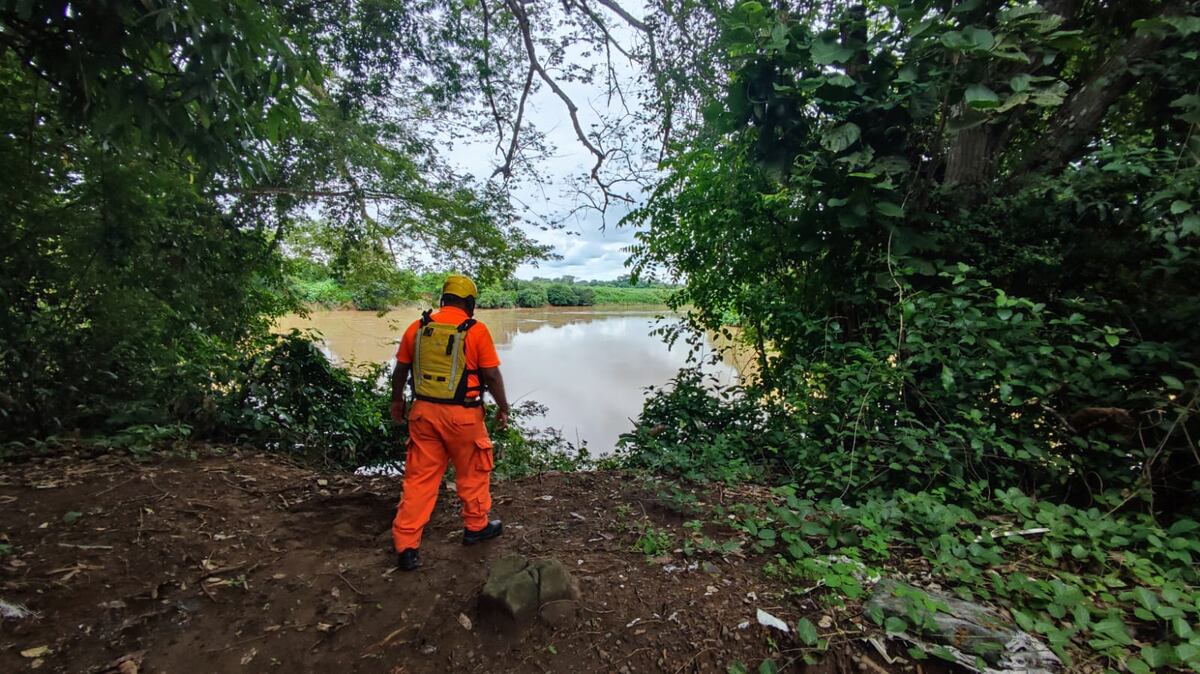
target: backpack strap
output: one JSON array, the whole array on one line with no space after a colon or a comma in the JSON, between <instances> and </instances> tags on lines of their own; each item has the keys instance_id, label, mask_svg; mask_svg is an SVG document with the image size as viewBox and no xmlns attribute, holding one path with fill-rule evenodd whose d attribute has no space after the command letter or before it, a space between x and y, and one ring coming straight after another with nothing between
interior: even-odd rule
<instances>
[{"instance_id":1,"label":"backpack strap","mask_svg":"<svg viewBox=\"0 0 1200 674\"><path fill-rule=\"evenodd\" d=\"M467 393L478 393L478 396L474 399L477 403L482 401L483 387L482 382L479 378L479 369L469 369L464 371L464 383L468 381L471 376L475 376L479 383L477 386L466 386L461 392L464 398ZM466 347L465 341L468 331L478 323L474 318L469 318L457 326L457 332L462 335L461 339L464 341L463 348L465 355Z\"/></svg>"}]
</instances>

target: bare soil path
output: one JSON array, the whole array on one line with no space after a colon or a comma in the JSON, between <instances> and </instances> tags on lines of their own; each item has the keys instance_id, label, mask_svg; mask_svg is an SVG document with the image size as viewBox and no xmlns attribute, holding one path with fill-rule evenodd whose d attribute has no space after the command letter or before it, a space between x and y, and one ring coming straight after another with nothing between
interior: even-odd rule
<instances>
[{"instance_id":1,"label":"bare soil path","mask_svg":"<svg viewBox=\"0 0 1200 674\"><path fill-rule=\"evenodd\" d=\"M206 450L198 457L65 456L0 465L0 543L10 547L0 559L0 599L30 608L37 616L0 622L0 671L123 672L574 672L722 672L735 661L754 669L767 656L784 663L801 653L790 638L756 624L756 609L763 608L793 624L800 612L751 560L690 566L686 560L651 560L633 549L628 513L649 517L666 529L678 528L684 518L656 504L653 495L622 473L554 474L494 485L494 513L505 520L505 536L483 545L463 548L455 496L444 490L422 547L424 567L413 574L395 571L389 529L400 490L399 479L314 472L276 456L232 450ZM491 564L511 551L531 557L557 557L569 566L582 587L583 605L575 625L557 628L537 621L519 630L503 630L476 610L476 597ZM860 668L865 656L853 649L831 655L823 669Z\"/></svg>"}]
</instances>

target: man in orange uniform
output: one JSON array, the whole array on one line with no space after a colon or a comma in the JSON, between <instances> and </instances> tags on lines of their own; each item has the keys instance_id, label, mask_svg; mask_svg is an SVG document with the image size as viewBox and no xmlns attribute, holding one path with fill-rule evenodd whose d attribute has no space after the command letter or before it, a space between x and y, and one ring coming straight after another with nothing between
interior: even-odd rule
<instances>
[{"instance_id":1,"label":"man in orange uniform","mask_svg":"<svg viewBox=\"0 0 1200 674\"><path fill-rule=\"evenodd\" d=\"M489 480L493 464L492 443L485 428L482 401L483 389L490 391L498 407L496 422L498 430L506 428L509 410L494 342L486 326L472 318L478 291L471 279L457 275L448 277L443 285L440 311L427 313L410 325L401 341L393 374L391 414L396 423L404 422L406 411L404 387L412 379L415 400L408 415L409 437L402 497L393 525L393 539L400 570L411 571L420 566L419 547L423 530L434 509L440 483L450 461L454 463L464 525L463 544L468 545L495 538L503 532L501 520L487 520L491 504Z\"/></svg>"}]
</instances>

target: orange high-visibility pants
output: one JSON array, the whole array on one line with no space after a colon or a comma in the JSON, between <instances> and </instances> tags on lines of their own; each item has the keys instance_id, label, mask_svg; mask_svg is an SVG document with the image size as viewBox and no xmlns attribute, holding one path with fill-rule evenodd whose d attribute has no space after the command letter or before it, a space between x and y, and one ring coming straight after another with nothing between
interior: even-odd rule
<instances>
[{"instance_id":1,"label":"orange high-visibility pants","mask_svg":"<svg viewBox=\"0 0 1200 674\"><path fill-rule=\"evenodd\" d=\"M476 532L488 524L488 512L491 508L490 473L493 467L493 449L483 421L483 409L416 401L412 405L408 421L409 434L402 496L392 528L395 551L419 547L422 534L435 506L442 477L451 461L455 465L457 493L462 503L461 515L466 528Z\"/></svg>"}]
</instances>

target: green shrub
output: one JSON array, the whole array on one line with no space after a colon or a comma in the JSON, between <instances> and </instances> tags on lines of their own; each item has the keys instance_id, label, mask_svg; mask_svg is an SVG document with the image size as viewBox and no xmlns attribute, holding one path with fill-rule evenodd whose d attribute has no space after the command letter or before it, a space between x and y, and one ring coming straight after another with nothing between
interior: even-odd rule
<instances>
[{"instance_id":1,"label":"green shrub","mask_svg":"<svg viewBox=\"0 0 1200 674\"><path fill-rule=\"evenodd\" d=\"M560 431L552 428L534 428L534 420L545 416L547 408L539 403L527 400L513 406L507 430L499 431L494 428L494 407L489 406L489 431L494 444L496 454L494 474L498 479L513 479L551 471L572 471L586 469L592 465L586 446L575 446L564 439Z\"/></svg>"},{"instance_id":2,"label":"green shrub","mask_svg":"<svg viewBox=\"0 0 1200 674\"><path fill-rule=\"evenodd\" d=\"M327 277L317 280L310 280L299 278L290 278L291 287L299 302L303 304L314 304L326 307L336 307L352 303L352 297L350 293L332 278Z\"/></svg>"},{"instance_id":3,"label":"green shrub","mask_svg":"<svg viewBox=\"0 0 1200 674\"><path fill-rule=\"evenodd\" d=\"M352 302L356 309L364 311L386 311L402 300L393 288L383 281L372 281L361 286L354 288L352 292Z\"/></svg>"},{"instance_id":4,"label":"green shrub","mask_svg":"<svg viewBox=\"0 0 1200 674\"><path fill-rule=\"evenodd\" d=\"M574 289L570 286L563 284L553 284L546 287L546 295L548 303L555 306L573 306L577 304L577 295Z\"/></svg>"},{"instance_id":5,"label":"green shrub","mask_svg":"<svg viewBox=\"0 0 1200 674\"><path fill-rule=\"evenodd\" d=\"M525 285L517 292L516 301L517 306L528 308L535 308L545 306L548 301L546 292L543 287L531 285Z\"/></svg>"},{"instance_id":6,"label":"green shrub","mask_svg":"<svg viewBox=\"0 0 1200 674\"><path fill-rule=\"evenodd\" d=\"M895 318L883 317L860 332L871 339L844 339L838 320L808 322L813 351L774 355L793 362L770 396L740 395L706 386L695 373L680 375L672 389L653 392L646 404L638 430L623 439L633 463L694 477L740 475L749 464L780 481L793 481L812 495L864 494L863 490L922 489L931 482L951 485L986 477L995 488L1017 487L1045 495L1082 495L1144 487L1145 463L1155 461L1155 448L1137 449L1125 438L1097 429L1083 435L1062 419L1080 407L1128 404L1121 389L1130 372L1112 361L1115 348L1128 338L1119 330L1091 325L1082 315L1057 316L1043 305L1008 296L957 267L939 292L910 291ZM1131 344L1128 348L1147 349L1153 345Z\"/></svg>"},{"instance_id":7,"label":"green shrub","mask_svg":"<svg viewBox=\"0 0 1200 674\"><path fill-rule=\"evenodd\" d=\"M751 549L779 554L771 570L796 583L798 593L821 588L826 604L861 600L865 595L864 578L875 574L890 575L912 568L914 551L929 567L931 576L961 595L1005 607L1020 628L1043 638L1069 667L1075 663L1072 653L1085 650L1131 672L1200 666L1200 634L1192 628L1200 619L1200 572L1194 562L1200 555L1199 525L1189 518L1163 524L1144 514L1108 512L1040 501L1016 489L995 491L984 481L955 490L937 489L926 492L898 491L850 504L838 499L818 501L801 498L793 487L780 487L767 505L734 505L732 519ZM887 618L888 631L901 631L924 620L923 611L910 612L903 618ZM884 626L886 617L868 609L867 616Z\"/></svg>"},{"instance_id":8,"label":"green shrub","mask_svg":"<svg viewBox=\"0 0 1200 674\"><path fill-rule=\"evenodd\" d=\"M556 306L589 306L596 303L596 294L594 290L588 287L563 284L552 284L546 287L546 293L549 304Z\"/></svg>"},{"instance_id":9,"label":"green shrub","mask_svg":"<svg viewBox=\"0 0 1200 674\"><path fill-rule=\"evenodd\" d=\"M588 289L593 290L593 304L608 305L660 305L667 304L674 291L668 288L656 287L632 287L597 286Z\"/></svg>"},{"instance_id":10,"label":"green shrub","mask_svg":"<svg viewBox=\"0 0 1200 674\"><path fill-rule=\"evenodd\" d=\"M386 311L406 301L418 298L418 280L414 272L393 268L390 263L386 265L372 265L364 264L351 270L345 279L343 284L352 297L352 302L357 309L367 311Z\"/></svg>"},{"instance_id":11,"label":"green shrub","mask_svg":"<svg viewBox=\"0 0 1200 674\"><path fill-rule=\"evenodd\" d=\"M498 290L490 288L481 291L479 299L476 307L485 309L498 308L511 308L517 305L517 293L513 291Z\"/></svg>"},{"instance_id":12,"label":"green shrub","mask_svg":"<svg viewBox=\"0 0 1200 674\"><path fill-rule=\"evenodd\" d=\"M300 456L308 461L347 468L380 462L395 457L404 440L389 418L390 395L384 386L377 384L387 366L381 365L363 377L355 377L345 369L333 365L318 348L311 335L294 330L265 348L247 357L243 365L246 374L238 386L227 393L218 405L212 433L227 439L252 443L258 446Z\"/></svg>"}]
</instances>

